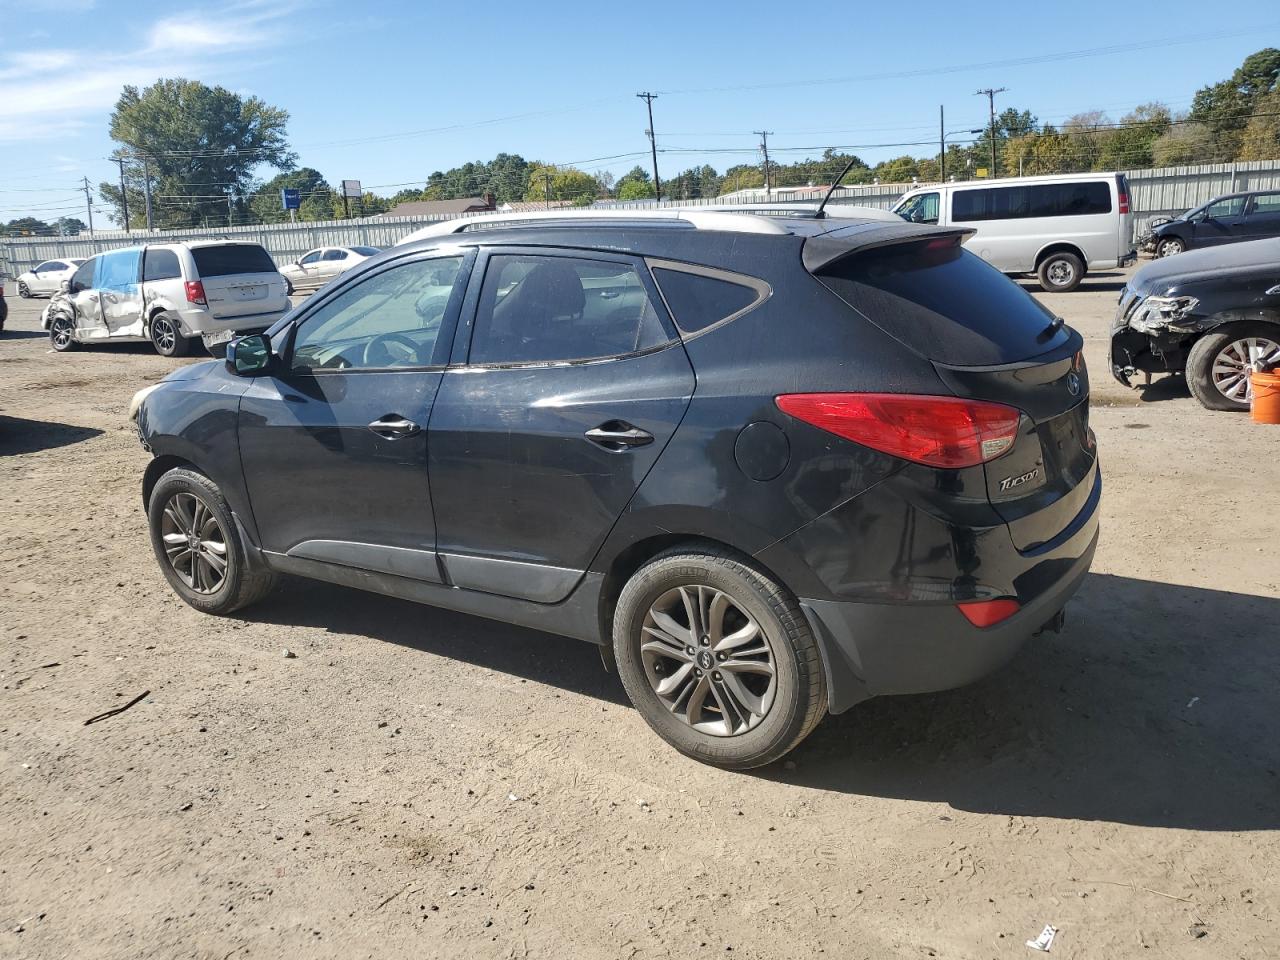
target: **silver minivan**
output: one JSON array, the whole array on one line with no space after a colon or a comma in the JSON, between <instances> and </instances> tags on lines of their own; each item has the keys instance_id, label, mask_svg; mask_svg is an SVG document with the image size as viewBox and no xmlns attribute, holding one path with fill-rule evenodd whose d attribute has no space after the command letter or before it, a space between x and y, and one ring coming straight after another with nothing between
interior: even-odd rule
<instances>
[{"instance_id":1,"label":"silver minivan","mask_svg":"<svg viewBox=\"0 0 1280 960\"><path fill-rule=\"evenodd\" d=\"M64 351L84 343L109 340L151 341L160 355L184 356L198 339L208 348L221 348L233 335L264 330L291 308L285 281L268 252L258 243L226 241L191 241L124 248L98 254L81 265L44 312L41 320L55 350Z\"/></svg>"},{"instance_id":2,"label":"silver minivan","mask_svg":"<svg viewBox=\"0 0 1280 960\"><path fill-rule=\"evenodd\" d=\"M1012 178L992 182L974 181L943 184L911 190L892 209L910 222L970 227L976 231L966 242L966 247L1006 274L1036 274L1044 291L1063 292L1075 289L1089 270L1120 268L1135 261L1134 224L1126 175L1112 172Z\"/></svg>"}]
</instances>

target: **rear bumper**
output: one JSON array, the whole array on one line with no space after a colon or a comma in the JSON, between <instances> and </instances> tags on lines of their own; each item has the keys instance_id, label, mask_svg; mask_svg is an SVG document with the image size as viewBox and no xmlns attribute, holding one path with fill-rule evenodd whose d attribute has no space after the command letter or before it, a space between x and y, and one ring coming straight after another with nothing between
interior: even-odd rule
<instances>
[{"instance_id":1,"label":"rear bumper","mask_svg":"<svg viewBox=\"0 0 1280 960\"><path fill-rule=\"evenodd\" d=\"M1018 552L1010 540L998 562L1001 567L1021 566L1012 583L1022 609L1009 619L986 629L973 626L952 603L883 603L804 599L800 603L818 640L828 680L829 712L838 714L864 699L880 695L922 693L954 688L978 680L1006 663L1028 639L1051 622L1077 590L1091 566L1099 535L1100 473L1088 501L1067 529L1053 541L1026 553Z\"/></svg>"},{"instance_id":2,"label":"rear bumper","mask_svg":"<svg viewBox=\"0 0 1280 960\"><path fill-rule=\"evenodd\" d=\"M289 308L285 308L257 314L249 314L218 319L214 317L208 310L195 308L177 310L180 329L185 336L199 336L226 331L254 331L266 329L287 312Z\"/></svg>"}]
</instances>

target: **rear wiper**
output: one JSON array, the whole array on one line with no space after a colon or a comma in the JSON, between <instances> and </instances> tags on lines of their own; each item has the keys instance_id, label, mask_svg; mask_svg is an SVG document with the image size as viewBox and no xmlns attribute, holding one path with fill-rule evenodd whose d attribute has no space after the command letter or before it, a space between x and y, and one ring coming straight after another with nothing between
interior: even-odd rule
<instances>
[{"instance_id":1,"label":"rear wiper","mask_svg":"<svg viewBox=\"0 0 1280 960\"><path fill-rule=\"evenodd\" d=\"M1036 338L1038 342L1043 342L1051 339L1056 332L1064 326L1065 320L1060 316L1056 316L1049 324Z\"/></svg>"}]
</instances>

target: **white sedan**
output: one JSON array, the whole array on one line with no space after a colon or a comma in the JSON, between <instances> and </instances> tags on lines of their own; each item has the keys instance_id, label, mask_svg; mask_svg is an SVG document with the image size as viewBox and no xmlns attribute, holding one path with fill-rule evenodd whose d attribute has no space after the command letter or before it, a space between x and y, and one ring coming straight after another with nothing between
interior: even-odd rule
<instances>
[{"instance_id":1,"label":"white sedan","mask_svg":"<svg viewBox=\"0 0 1280 960\"><path fill-rule=\"evenodd\" d=\"M296 290L317 289L339 274L380 253L379 249L366 246L330 247L317 248L304 254L298 261L281 267L279 272L285 277L291 295Z\"/></svg>"},{"instance_id":2,"label":"white sedan","mask_svg":"<svg viewBox=\"0 0 1280 960\"><path fill-rule=\"evenodd\" d=\"M44 261L32 270L19 275L16 280L16 288L20 297L27 298L34 296L51 296L59 291L63 280L69 280L79 266L85 262L85 258L70 258Z\"/></svg>"}]
</instances>

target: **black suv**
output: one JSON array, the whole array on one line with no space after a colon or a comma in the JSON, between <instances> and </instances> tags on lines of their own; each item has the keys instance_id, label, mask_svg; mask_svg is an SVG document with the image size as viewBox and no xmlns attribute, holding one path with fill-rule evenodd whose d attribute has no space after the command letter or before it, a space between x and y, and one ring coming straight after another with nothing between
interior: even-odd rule
<instances>
[{"instance_id":1,"label":"black suv","mask_svg":"<svg viewBox=\"0 0 1280 960\"><path fill-rule=\"evenodd\" d=\"M366 261L262 334L233 342L224 361L183 367L134 404L139 437L154 456L142 480L155 554L172 587L194 608L223 615L265 596L278 573L299 574L600 643L644 718L675 748L708 763L740 769L774 761L800 742L822 718L872 696L948 689L988 674L1042 627L1057 627L1095 552L1100 485L1080 337L1012 282L959 245L967 231L905 223L889 214L855 219L664 212L666 216L461 221Z\"/></svg>"},{"instance_id":2,"label":"black suv","mask_svg":"<svg viewBox=\"0 0 1280 960\"><path fill-rule=\"evenodd\" d=\"M1237 193L1219 197L1174 219L1152 225L1150 246L1158 257L1171 256L1195 248L1280 236L1280 191Z\"/></svg>"}]
</instances>

